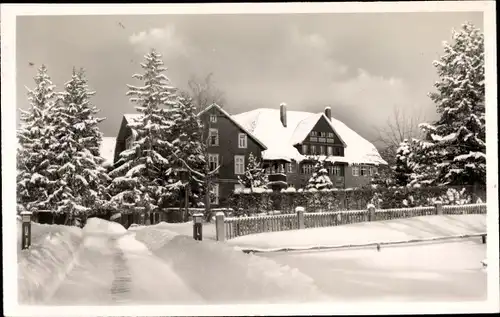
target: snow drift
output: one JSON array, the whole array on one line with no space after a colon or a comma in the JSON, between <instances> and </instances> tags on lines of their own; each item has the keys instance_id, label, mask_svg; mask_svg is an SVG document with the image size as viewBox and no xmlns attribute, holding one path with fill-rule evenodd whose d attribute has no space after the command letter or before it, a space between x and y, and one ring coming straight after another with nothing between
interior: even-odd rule
<instances>
[{"instance_id":1,"label":"snow drift","mask_svg":"<svg viewBox=\"0 0 500 317\"><path fill-rule=\"evenodd\" d=\"M71 268L73 264L75 256L82 242L82 229L77 227L73 227L58 225L46 225L34 223L31 225L32 231L32 243L30 248L25 250L18 249L18 300L19 304L32 304L42 302L53 293ZM19 226L19 238L21 234L20 223Z\"/></svg>"},{"instance_id":2,"label":"snow drift","mask_svg":"<svg viewBox=\"0 0 500 317\"><path fill-rule=\"evenodd\" d=\"M171 265L175 273L187 284L209 302L215 304L240 303L260 303L264 304L321 301L329 301L328 297L319 290L311 278L285 265L281 265L272 260L252 255L245 254L227 245L210 240L196 241L190 237L176 233L160 225L149 227L136 231L136 239L143 243L157 256Z\"/></svg>"}]
</instances>

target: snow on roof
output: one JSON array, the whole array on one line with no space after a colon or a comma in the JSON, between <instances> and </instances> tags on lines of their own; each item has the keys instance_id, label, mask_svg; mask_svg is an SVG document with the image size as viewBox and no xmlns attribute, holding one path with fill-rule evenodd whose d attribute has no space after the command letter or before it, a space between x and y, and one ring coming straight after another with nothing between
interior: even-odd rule
<instances>
[{"instance_id":1,"label":"snow on roof","mask_svg":"<svg viewBox=\"0 0 500 317\"><path fill-rule=\"evenodd\" d=\"M299 111L293 111L287 110L287 127L283 127L280 118L280 109L260 108L232 116L234 120L244 127L264 143L268 149L262 153L263 159L272 160L280 159L301 161L307 158L300 154L293 145L302 142L320 118L324 116L323 112L319 113L314 113ZM333 129L345 145L344 156L342 160L349 164L357 164L361 163L376 164L388 164L382 158L373 144L368 141L340 121L332 117L330 123Z\"/></svg>"},{"instance_id":2,"label":"snow on roof","mask_svg":"<svg viewBox=\"0 0 500 317\"><path fill-rule=\"evenodd\" d=\"M131 122L135 119L137 119L141 117L143 115L139 114L124 114L124 116L126 120L126 121L130 123Z\"/></svg>"},{"instance_id":3,"label":"snow on roof","mask_svg":"<svg viewBox=\"0 0 500 317\"><path fill-rule=\"evenodd\" d=\"M212 108L216 108L222 113L249 136L257 143L263 147L265 149L267 149L267 146L258 138L250 131L244 126L239 123L238 121L234 120L234 116L232 116L228 113L221 107L215 103L214 103L207 107L199 113L198 112L198 116Z\"/></svg>"},{"instance_id":4,"label":"snow on roof","mask_svg":"<svg viewBox=\"0 0 500 317\"><path fill-rule=\"evenodd\" d=\"M103 137L102 140L100 147L100 154L107 162L112 163L113 163L114 159L114 153L116 142L116 138L114 137Z\"/></svg>"}]
</instances>

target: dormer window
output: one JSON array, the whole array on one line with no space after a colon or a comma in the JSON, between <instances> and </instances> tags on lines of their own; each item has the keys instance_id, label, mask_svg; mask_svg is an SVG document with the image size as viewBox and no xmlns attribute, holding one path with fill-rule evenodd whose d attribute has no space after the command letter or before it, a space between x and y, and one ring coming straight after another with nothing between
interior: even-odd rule
<instances>
[{"instance_id":1,"label":"dormer window","mask_svg":"<svg viewBox=\"0 0 500 317\"><path fill-rule=\"evenodd\" d=\"M308 153L308 145L306 144L302 144L302 155L307 155Z\"/></svg>"}]
</instances>

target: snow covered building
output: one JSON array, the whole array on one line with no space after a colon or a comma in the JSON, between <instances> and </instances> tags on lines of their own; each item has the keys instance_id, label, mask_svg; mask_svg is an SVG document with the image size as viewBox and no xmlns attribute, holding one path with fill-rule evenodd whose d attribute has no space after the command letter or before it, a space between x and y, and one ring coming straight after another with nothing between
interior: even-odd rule
<instances>
[{"instance_id":1,"label":"snow covered building","mask_svg":"<svg viewBox=\"0 0 500 317\"><path fill-rule=\"evenodd\" d=\"M233 119L262 142L268 148L261 153L264 165L268 172L270 182L281 187L292 185L296 188L304 187L312 174L316 160L323 160L332 181L337 188L348 188L357 187L369 183L372 175L377 172L377 167L381 164L388 164L381 157L374 145L352 130L340 121L332 117L330 107L325 107L324 112L316 113L297 111L287 111L287 104L281 104L279 109L261 108L232 116Z\"/></svg>"},{"instance_id":2,"label":"snow covered building","mask_svg":"<svg viewBox=\"0 0 500 317\"><path fill-rule=\"evenodd\" d=\"M283 188L291 185L297 188L304 188L312 174L316 160L323 160L331 180L337 188L350 188L360 186L368 183L380 164L387 164L381 157L374 145L341 122L332 117L330 108L326 107L324 112L316 113L297 111L287 111L286 104L281 104L279 108L260 108L235 115L231 115L219 106L214 103L198 114L205 127L204 133L208 138L208 152L210 168L214 169L220 165L213 188L214 198L212 202L214 206L224 205L224 199L240 186L237 177L245 173L250 153L262 162L267 171L269 180L273 188ZM133 134L127 124L140 114L124 114L115 145L114 162L118 160L119 154L130 146Z\"/></svg>"}]
</instances>

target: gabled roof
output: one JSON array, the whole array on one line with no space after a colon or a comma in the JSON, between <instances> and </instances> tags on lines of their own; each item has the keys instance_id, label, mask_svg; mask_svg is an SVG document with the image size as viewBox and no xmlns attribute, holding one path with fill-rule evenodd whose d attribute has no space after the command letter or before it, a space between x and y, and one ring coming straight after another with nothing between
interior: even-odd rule
<instances>
[{"instance_id":1,"label":"gabled roof","mask_svg":"<svg viewBox=\"0 0 500 317\"><path fill-rule=\"evenodd\" d=\"M280 118L280 109L260 108L232 116L234 120L262 141L269 149L263 152L263 159L273 160L282 159L294 160L298 162L308 158L300 154L294 145L302 142L312 129L324 113L315 113L299 111L293 111L287 110L286 114L287 120L287 127L283 127ZM345 145L344 157L337 159L331 156L328 160L340 161L352 164L360 163L371 164L388 164L382 159L374 145L352 130L340 121L332 117L331 120L327 120L330 124L332 128Z\"/></svg>"},{"instance_id":2,"label":"gabled roof","mask_svg":"<svg viewBox=\"0 0 500 317\"><path fill-rule=\"evenodd\" d=\"M321 118L324 118L329 124L332 129L339 138L344 147L347 147L347 144L343 140L339 133L335 129L335 128L329 119L325 115L324 113L318 113L307 117L298 123L292 135L291 140L292 145L300 144L304 141L311 131Z\"/></svg>"},{"instance_id":3,"label":"gabled roof","mask_svg":"<svg viewBox=\"0 0 500 317\"><path fill-rule=\"evenodd\" d=\"M238 121L234 120L233 116L226 112L225 110L215 103L213 103L200 112L198 115L199 116L204 113L213 108L217 109L232 122L239 128L243 131L253 140L258 144L265 150L267 150L267 146L258 138L249 130L245 127L241 125Z\"/></svg>"}]
</instances>

